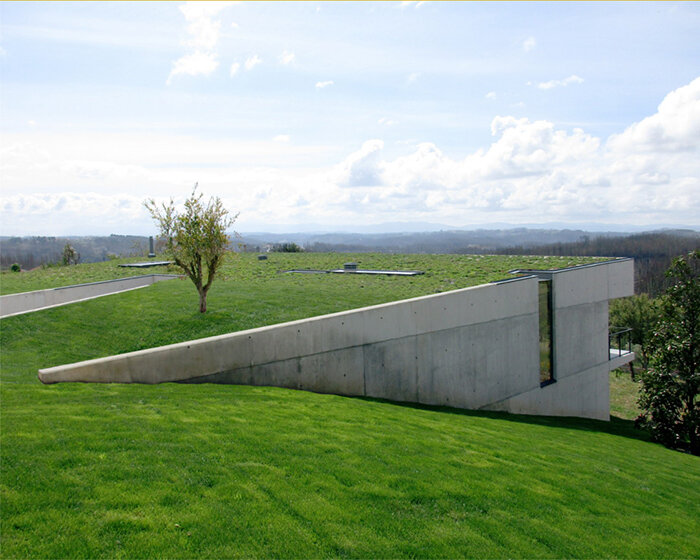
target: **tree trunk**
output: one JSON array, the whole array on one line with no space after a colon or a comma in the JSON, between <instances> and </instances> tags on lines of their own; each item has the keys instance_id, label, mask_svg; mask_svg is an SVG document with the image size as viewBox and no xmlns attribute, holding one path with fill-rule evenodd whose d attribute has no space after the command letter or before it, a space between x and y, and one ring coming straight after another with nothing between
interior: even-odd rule
<instances>
[{"instance_id":1,"label":"tree trunk","mask_svg":"<svg viewBox=\"0 0 700 560\"><path fill-rule=\"evenodd\" d=\"M207 293L204 289L199 292L199 309L200 313L205 313L207 309L207 302L206 304Z\"/></svg>"}]
</instances>

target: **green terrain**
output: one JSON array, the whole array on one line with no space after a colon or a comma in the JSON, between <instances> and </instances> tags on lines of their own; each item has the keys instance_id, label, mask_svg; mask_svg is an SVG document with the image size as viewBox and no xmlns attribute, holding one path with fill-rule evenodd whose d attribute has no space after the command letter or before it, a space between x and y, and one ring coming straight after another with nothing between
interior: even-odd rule
<instances>
[{"instance_id":1,"label":"green terrain","mask_svg":"<svg viewBox=\"0 0 700 560\"><path fill-rule=\"evenodd\" d=\"M432 255L314 254L271 254L267 262L245 254L231 258L210 292L208 313L197 313L197 294L189 280L173 280L126 293L0 320L0 557L5 558L164 558L301 557L696 558L700 549L700 460L652 443L632 426L635 386L627 377L612 375L612 421L518 416L412 405L260 387L207 385L40 384L35 373L40 368L473 285L507 277L513 268L554 268L591 261L585 258ZM134 273L111 262L0 275L2 294L111 278ZM427 274L415 277L284 274L285 269L336 269L349 260L365 268L419 269Z\"/></svg>"}]
</instances>

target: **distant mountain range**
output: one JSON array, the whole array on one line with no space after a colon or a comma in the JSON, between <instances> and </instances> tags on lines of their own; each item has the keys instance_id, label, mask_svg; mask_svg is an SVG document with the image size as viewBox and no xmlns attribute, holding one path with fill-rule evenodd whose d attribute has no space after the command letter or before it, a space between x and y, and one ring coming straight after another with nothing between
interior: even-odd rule
<instances>
[{"instance_id":1,"label":"distant mountain range","mask_svg":"<svg viewBox=\"0 0 700 560\"><path fill-rule=\"evenodd\" d=\"M268 224L263 231L254 227L240 226L240 232L245 235L250 235L263 233L272 234L320 234L343 233L366 234L401 233L423 233L443 231L520 230L524 229L533 230L565 230L584 231L588 233L635 233L666 230L699 230L698 225L669 224L653 225L605 224L590 222L572 223L556 222L540 223L512 224L500 222L459 226L428 222L386 222L372 225L343 224L330 226L319 224L284 224L280 225Z\"/></svg>"}]
</instances>

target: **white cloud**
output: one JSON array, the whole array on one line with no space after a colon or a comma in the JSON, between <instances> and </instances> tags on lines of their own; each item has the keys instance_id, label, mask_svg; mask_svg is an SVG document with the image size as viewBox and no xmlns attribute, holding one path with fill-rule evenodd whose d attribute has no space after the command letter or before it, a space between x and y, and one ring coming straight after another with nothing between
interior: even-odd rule
<instances>
[{"instance_id":1,"label":"white cloud","mask_svg":"<svg viewBox=\"0 0 700 560\"><path fill-rule=\"evenodd\" d=\"M400 212L403 219L428 219L465 226L465 216L481 213L481 221L507 220L512 222L583 221L638 224L656 222L697 224L700 208L700 83L700 78L670 93L659 106L657 113L631 126L605 143L580 129L562 130L549 121L503 116L494 118L491 126L494 143L459 160L448 157L434 144L422 143L409 154L392 159L383 158L383 144L378 140L367 141L359 151L350 154L338 167L332 181L339 187L355 187L346 191L345 206L368 220L390 221L393 213Z\"/></svg>"},{"instance_id":2,"label":"white cloud","mask_svg":"<svg viewBox=\"0 0 700 560\"><path fill-rule=\"evenodd\" d=\"M555 129L553 123L543 120L531 122L526 118L517 118L510 116L498 116L493 119L491 127L492 135L499 138L487 151L480 150L466 158L470 169L478 169L481 177L527 176L532 173L544 172L551 167L585 160L597 151L600 143L598 139L586 134L580 129L575 129L570 135L565 131Z\"/></svg>"},{"instance_id":3,"label":"white cloud","mask_svg":"<svg viewBox=\"0 0 700 560\"><path fill-rule=\"evenodd\" d=\"M143 201L140 197L119 194L113 195L108 195L92 192L88 193L80 192L64 192L55 194L21 194L3 198L0 204L0 211L6 211L10 209L22 209L25 215L51 216L51 214L58 211L77 215L82 215L103 219L111 215L113 223L118 223L118 219L123 219L126 208L129 214L136 212L140 213L140 207Z\"/></svg>"},{"instance_id":4,"label":"white cloud","mask_svg":"<svg viewBox=\"0 0 700 560\"><path fill-rule=\"evenodd\" d=\"M413 83L419 78L421 74L417 72L412 72L407 78L407 83L411 84L412 83Z\"/></svg>"},{"instance_id":5,"label":"white cloud","mask_svg":"<svg viewBox=\"0 0 700 560\"><path fill-rule=\"evenodd\" d=\"M48 189L52 191L90 189L100 184L107 191L141 193L148 184L148 190L159 191L174 180L177 185L180 181L178 175L183 174L188 177L205 169L225 169L252 166L257 168L310 166L320 155L327 155L332 149L328 146L291 144L272 141L253 141L217 139L206 140L195 136L138 133L132 134L90 133L54 133L31 130L25 133L5 134L0 152L0 174L4 185L11 185L15 192L29 192Z\"/></svg>"},{"instance_id":6,"label":"white cloud","mask_svg":"<svg viewBox=\"0 0 700 560\"><path fill-rule=\"evenodd\" d=\"M536 86L540 89L546 90L558 87L565 87L571 84L579 84L585 82L582 78L576 75L572 75L568 77L561 80L553 80L546 82L541 82Z\"/></svg>"},{"instance_id":7,"label":"white cloud","mask_svg":"<svg viewBox=\"0 0 700 560\"><path fill-rule=\"evenodd\" d=\"M315 88L320 89L325 88L334 84L335 83L331 80L327 80L329 81L320 81L315 84Z\"/></svg>"},{"instance_id":8,"label":"white cloud","mask_svg":"<svg viewBox=\"0 0 700 560\"><path fill-rule=\"evenodd\" d=\"M190 37L185 44L196 49L212 50L217 44L219 37L221 22L213 19L219 12L231 4L230 2L216 2L196 1L194 2L187 2L179 7L187 22L187 31Z\"/></svg>"},{"instance_id":9,"label":"white cloud","mask_svg":"<svg viewBox=\"0 0 700 560\"><path fill-rule=\"evenodd\" d=\"M410 192L414 193L429 190L449 188L454 181L455 163L445 156L438 147L431 143L421 143L417 147L415 152L406 156L400 157L391 162L386 162L383 166L385 170L385 178L388 183L396 188L398 192L405 196Z\"/></svg>"},{"instance_id":10,"label":"white cloud","mask_svg":"<svg viewBox=\"0 0 700 560\"><path fill-rule=\"evenodd\" d=\"M7 51L1 45L0 47L0 57L5 57L7 55Z\"/></svg>"},{"instance_id":11,"label":"white cloud","mask_svg":"<svg viewBox=\"0 0 700 560\"><path fill-rule=\"evenodd\" d=\"M400 5L401 9L406 8L412 6L417 9L424 5L426 1L407 0L403 0Z\"/></svg>"},{"instance_id":12,"label":"white cloud","mask_svg":"<svg viewBox=\"0 0 700 560\"><path fill-rule=\"evenodd\" d=\"M366 141L353 153L331 157L330 146L298 146L290 142L287 134L279 134L264 143L163 135L90 133L52 134L36 130L5 135L0 153L0 173L6 186L0 196L0 222L3 234L146 233L153 226L139 205L144 196L167 197L174 192L186 196L196 180L207 194L220 195L229 208L242 211L241 218L262 226L269 223L364 224L402 220L422 220L461 226L499 221L518 223L555 221L642 224L698 224L700 205L700 78L668 94L655 112L605 141L578 128L564 129L551 122L505 115L494 117L491 124L492 143L462 156L449 155L433 143L393 144L389 150L379 138ZM318 165L318 153L325 150L326 160L339 163ZM77 224L85 227L80 232L66 231ZM98 191L115 193L111 195L94 195Z\"/></svg>"},{"instance_id":13,"label":"white cloud","mask_svg":"<svg viewBox=\"0 0 700 560\"><path fill-rule=\"evenodd\" d=\"M694 80L689 84L673 91L667 95L658 107L657 113L631 125L623 133L610 137L609 144L612 149L618 151L649 152L660 152L697 151L700 144L700 77Z\"/></svg>"},{"instance_id":14,"label":"white cloud","mask_svg":"<svg viewBox=\"0 0 700 560\"><path fill-rule=\"evenodd\" d=\"M295 54L289 51L285 50L279 58L281 64L286 65L291 64L295 59Z\"/></svg>"},{"instance_id":15,"label":"white cloud","mask_svg":"<svg viewBox=\"0 0 700 560\"><path fill-rule=\"evenodd\" d=\"M37 122L34 120L31 120L27 121L27 123L30 127L34 127L37 126Z\"/></svg>"},{"instance_id":16,"label":"white cloud","mask_svg":"<svg viewBox=\"0 0 700 560\"><path fill-rule=\"evenodd\" d=\"M382 164L380 158L384 145L383 141L376 139L366 141L359 150L349 155L336 169L336 183L342 187L360 187L377 186L382 184Z\"/></svg>"},{"instance_id":17,"label":"white cloud","mask_svg":"<svg viewBox=\"0 0 700 560\"><path fill-rule=\"evenodd\" d=\"M199 75L209 75L216 70L219 64L215 53L196 52L182 57L175 62L168 78L166 84L170 84L175 76L182 75L198 76Z\"/></svg>"},{"instance_id":18,"label":"white cloud","mask_svg":"<svg viewBox=\"0 0 700 560\"><path fill-rule=\"evenodd\" d=\"M386 126L393 126L397 124L399 122L385 117L383 117L378 120L378 124Z\"/></svg>"},{"instance_id":19,"label":"white cloud","mask_svg":"<svg viewBox=\"0 0 700 560\"><path fill-rule=\"evenodd\" d=\"M169 86L175 76L182 75L194 76L211 74L218 66L216 47L219 40L221 21L214 18L224 9L237 2L197 1L193 2L187 2L179 7L187 23L186 31L189 37L183 44L194 50L175 61L166 82Z\"/></svg>"},{"instance_id":20,"label":"white cloud","mask_svg":"<svg viewBox=\"0 0 700 560\"><path fill-rule=\"evenodd\" d=\"M529 52L533 50L535 48L536 44L536 40L534 37L530 36L523 41L522 47L525 52Z\"/></svg>"},{"instance_id":21,"label":"white cloud","mask_svg":"<svg viewBox=\"0 0 700 560\"><path fill-rule=\"evenodd\" d=\"M256 54L246 59L244 66L247 71L251 70L262 62L262 59Z\"/></svg>"},{"instance_id":22,"label":"white cloud","mask_svg":"<svg viewBox=\"0 0 700 560\"><path fill-rule=\"evenodd\" d=\"M240 63L236 62L233 62L230 68L230 75L231 77L235 76L238 72L240 68Z\"/></svg>"},{"instance_id":23,"label":"white cloud","mask_svg":"<svg viewBox=\"0 0 700 560\"><path fill-rule=\"evenodd\" d=\"M485 96L486 99L496 99L497 95L495 91L488 92Z\"/></svg>"}]
</instances>

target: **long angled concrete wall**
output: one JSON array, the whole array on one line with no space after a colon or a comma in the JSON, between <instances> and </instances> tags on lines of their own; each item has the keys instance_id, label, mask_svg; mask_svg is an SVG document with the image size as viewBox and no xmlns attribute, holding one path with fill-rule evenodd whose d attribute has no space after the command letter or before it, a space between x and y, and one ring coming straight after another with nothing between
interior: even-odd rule
<instances>
[{"instance_id":1,"label":"long angled concrete wall","mask_svg":"<svg viewBox=\"0 0 700 560\"><path fill-rule=\"evenodd\" d=\"M608 396L607 365L599 364L599 354L607 356L607 298L620 275L616 295L626 295L628 279L618 271L624 260L599 265L598 281L604 280L605 289L579 301L568 291L582 269L576 269L554 280L555 294L562 293L555 305L555 383L541 388L539 380L538 278L533 276L308 319L40 370L39 379L45 383L73 381L143 383L177 382L267 385L346 395L365 396L474 409L483 408L535 414L574 415L608 419ZM592 336L591 341L579 339L586 358L576 355L577 345L567 346L564 338Z\"/></svg>"},{"instance_id":2,"label":"long angled concrete wall","mask_svg":"<svg viewBox=\"0 0 700 560\"><path fill-rule=\"evenodd\" d=\"M177 275L151 274L120 279L69 286L0 296L0 318L26 313L94 298L144 287L160 281L173 279L178 277Z\"/></svg>"},{"instance_id":3,"label":"long angled concrete wall","mask_svg":"<svg viewBox=\"0 0 700 560\"><path fill-rule=\"evenodd\" d=\"M349 395L363 395L397 400L473 408L528 389L538 376L537 278L524 278L501 284L491 284L183 343L41 370L38 377L45 383L68 381L157 383L171 381L235 383L278 386Z\"/></svg>"}]
</instances>

